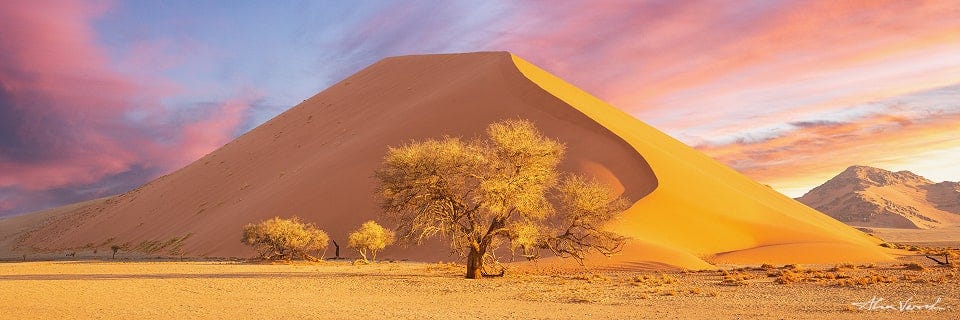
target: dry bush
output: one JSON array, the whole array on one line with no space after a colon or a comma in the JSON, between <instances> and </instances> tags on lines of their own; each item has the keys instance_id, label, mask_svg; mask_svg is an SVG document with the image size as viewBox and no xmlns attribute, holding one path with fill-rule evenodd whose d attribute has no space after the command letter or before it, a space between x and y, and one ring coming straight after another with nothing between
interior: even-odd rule
<instances>
[{"instance_id":1,"label":"dry bush","mask_svg":"<svg viewBox=\"0 0 960 320\"><path fill-rule=\"evenodd\" d=\"M900 280L916 283L922 283L926 281L920 277L919 274L913 273L904 273L906 274L902 274Z\"/></svg>"},{"instance_id":2,"label":"dry bush","mask_svg":"<svg viewBox=\"0 0 960 320\"><path fill-rule=\"evenodd\" d=\"M381 226L374 221L370 220L362 224L359 229L351 233L348 237L348 246L357 250L361 257L362 262L367 263L371 260L376 261L377 252L394 243L395 239L394 232ZM371 256L369 261L367 256L368 252Z\"/></svg>"},{"instance_id":3,"label":"dry bush","mask_svg":"<svg viewBox=\"0 0 960 320\"><path fill-rule=\"evenodd\" d=\"M797 272L805 270L803 267L797 264L789 264L783 266L782 269L786 270L799 271Z\"/></svg>"},{"instance_id":4,"label":"dry bush","mask_svg":"<svg viewBox=\"0 0 960 320\"><path fill-rule=\"evenodd\" d=\"M837 279L837 286L864 286L877 284L884 283L894 283L898 281L897 277L889 276L883 276L876 274L871 274L863 276L855 277L845 279Z\"/></svg>"},{"instance_id":5,"label":"dry bush","mask_svg":"<svg viewBox=\"0 0 960 320\"><path fill-rule=\"evenodd\" d=\"M775 283L782 284L789 284L801 282L807 279L804 273L788 269L789 270L783 270L780 274L774 281Z\"/></svg>"},{"instance_id":6,"label":"dry bush","mask_svg":"<svg viewBox=\"0 0 960 320\"><path fill-rule=\"evenodd\" d=\"M315 251L319 252L327 247L329 239L327 234L312 224L300 222L299 218L284 219L275 217L256 224L247 224L243 229L243 236L241 240L244 244L251 246L256 250L260 259L267 260L284 260L301 259L318 260L308 253Z\"/></svg>"},{"instance_id":7,"label":"dry bush","mask_svg":"<svg viewBox=\"0 0 960 320\"><path fill-rule=\"evenodd\" d=\"M427 271L452 271L457 270L463 267L462 265L452 262L444 262L440 261L435 264L428 265L426 268Z\"/></svg>"},{"instance_id":8,"label":"dry bush","mask_svg":"<svg viewBox=\"0 0 960 320\"><path fill-rule=\"evenodd\" d=\"M925 271L928 269L927 268L915 262L910 262L912 263L907 263L902 265L905 270L918 271Z\"/></svg>"},{"instance_id":9,"label":"dry bush","mask_svg":"<svg viewBox=\"0 0 960 320\"><path fill-rule=\"evenodd\" d=\"M766 263L763 263L759 268L759 269L764 270L771 270L776 268L774 265Z\"/></svg>"},{"instance_id":10,"label":"dry bush","mask_svg":"<svg viewBox=\"0 0 960 320\"><path fill-rule=\"evenodd\" d=\"M752 274L751 274L740 271L736 271L732 273L722 269L721 275L722 273L723 277L720 282L721 285L738 286L743 286L748 284L747 280L755 278Z\"/></svg>"},{"instance_id":11,"label":"dry bush","mask_svg":"<svg viewBox=\"0 0 960 320\"><path fill-rule=\"evenodd\" d=\"M673 284L676 280L674 278L668 275L661 273L657 275L649 275L645 274L636 276L631 278L631 282L635 285L641 285L651 287L657 287L662 286L668 284Z\"/></svg>"},{"instance_id":12,"label":"dry bush","mask_svg":"<svg viewBox=\"0 0 960 320\"><path fill-rule=\"evenodd\" d=\"M596 282L600 282L607 281L610 279L609 278L602 274L580 274L570 277L570 279L577 280L583 280L591 283Z\"/></svg>"},{"instance_id":13,"label":"dry bush","mask_svg":"<svg viewBox=\"0 0 960 320\"><path fill-rule=\"evenodd\" d=\"M696 287L689 289L688 292L693 295L698 295L702 293L703 293L703 291L702 289L698 287Z\"/></svg>"},{"instance_id":14,"label":"dry bush","mask_svg":"<svg viewBox=\"0 0 960 320\"><path fill-rule=\"evenodd\" d=\"M846 270L857 270L859 267L856 265L848 263L844 264L837 265L830 269L828 270L834 272Z\"/></svg>"}]
</instances>

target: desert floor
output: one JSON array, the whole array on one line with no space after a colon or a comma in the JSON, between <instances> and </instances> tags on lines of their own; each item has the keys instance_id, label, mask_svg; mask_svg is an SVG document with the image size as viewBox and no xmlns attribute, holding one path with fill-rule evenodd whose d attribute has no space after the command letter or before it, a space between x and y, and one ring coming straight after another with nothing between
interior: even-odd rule
<instances>
[{"instance_id":1,"label":"desert floor","mask_svg":"<svg viewBox=\"0 0 960 320\"><path fill-rule=\"evenodd\" d=\"M50 261L0 263L0 319L112 319L263 318L384 319L405 318L428 319L485 318L551 319L696 318L734 319L799 318L822 319L859 319L960 318L960 280L957 269L928 265L924 270L910 270L903 265L871 266L803 266L795 270L785 266L745 267L739 270L661 273L584 270L546 273L527 267L514 268L505 277L476 280L461 279L462 266L436 263L379 263L359 266L344 262L324 262L312 264L250 264L234 262L149 262ZM889 306L898 309L900 300L914 306L933 305L936 310L862 310L851 304L873 300L884 299L873 307Z\"/></svg>"}]
</instances>

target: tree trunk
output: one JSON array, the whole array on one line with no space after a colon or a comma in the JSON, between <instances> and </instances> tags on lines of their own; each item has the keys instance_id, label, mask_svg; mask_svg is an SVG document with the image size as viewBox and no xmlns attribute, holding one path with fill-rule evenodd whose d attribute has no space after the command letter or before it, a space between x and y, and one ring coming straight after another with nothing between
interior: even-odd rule
<instances>
[{"instance_id":1,"label":"tree trunk","mask_svg":"<svg viewBox=\"0 0 960 320\"><path fill-rule=\"evenodd\" d=\"M465 277L469 279L482 279L482 272L483 252L479 250L474 246L471 246L467 259L467 271Z\"/></svg>"},{"instance_id":2,"label":"tree trunk","mask_svg":"<svg viewBox=\"0 0 960 320\"><path fill-rule=\"evenodd\" d=\"M369 260L367 258L366 252L365 249L361 248L358 248L358 251L362 258L362 261L368 263L369 263Z\"/></svg>"}]
</instances>

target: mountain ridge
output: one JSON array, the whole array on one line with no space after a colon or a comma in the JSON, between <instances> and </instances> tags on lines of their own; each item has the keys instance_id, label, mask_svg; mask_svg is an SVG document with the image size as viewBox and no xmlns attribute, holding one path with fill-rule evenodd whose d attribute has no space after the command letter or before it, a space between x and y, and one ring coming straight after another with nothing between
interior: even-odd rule
<instances>
[{"instance_id":1,"label":"mountain ridge","mask_svg":"<svg viewBox=\"0 0 960 320\"><path fill-rule=\"evenodd\" d=\"M869 166L853 165L819 186L812 189L797 200L832 217L854 226L865 227L928 229L956 225L960 224L960 183L947 181L937 183L907 170L894 172Z\"/></svg>"}]
</instances>

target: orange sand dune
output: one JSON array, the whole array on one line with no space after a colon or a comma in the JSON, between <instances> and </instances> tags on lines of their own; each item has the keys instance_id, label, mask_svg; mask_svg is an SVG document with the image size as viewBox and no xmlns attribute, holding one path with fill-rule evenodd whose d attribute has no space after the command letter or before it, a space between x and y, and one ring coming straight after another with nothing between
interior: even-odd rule
<instances>
[{"instance_id":1,"label":"orange sand dune","mask_svg":"<svg viewBox=\"0 0 960 320\"><path fill-rule=\"evenodd\" d=\"M6 251L61 250L98 247L105 243L129 243L133 248L148 241L163 241L188 236L183 245L189 256L250 256L253 252L238 242L243 224L275 216L297 215L326 229L337 243L345 243L346 234L365 220L378 217L372 175L389 145L444 135L471 137L480 134L488 123L518 117L531 120L547 135L564 141L569 149L563 168L583 172L618 186L627 197L637 201L624 217L609 227L634 239L621 255L592 262L601 265L667 265L695 269L712 268L713 262L736 263L778 262L793 259L807 263L875 261L891 259L878 245L878 241L749 179L731 169L517 57L505 52L394 57L382 60L353 75L184 168L123 195L71 210L61 210L40 224L34 219L0 220L0 239L16 238ZM436 243L423 247L387 249L383 257L420 260L451 260L447 246Z\"/></svg>"}]
</instances>

